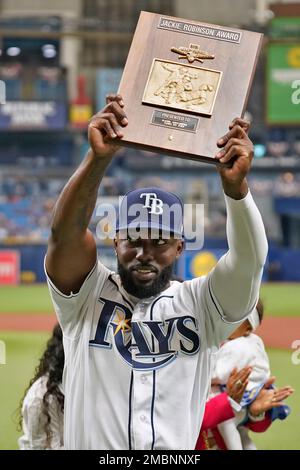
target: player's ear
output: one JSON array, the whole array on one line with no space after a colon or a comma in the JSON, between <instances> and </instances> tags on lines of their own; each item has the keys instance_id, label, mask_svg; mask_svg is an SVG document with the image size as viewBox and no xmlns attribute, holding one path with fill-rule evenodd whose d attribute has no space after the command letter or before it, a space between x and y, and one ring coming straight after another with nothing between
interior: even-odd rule
<instances>
[{"instance_id":1,"label":"player's ear","mask_svg":"<svg viewBox=\"0 0 300 470\"><path fill-rule=\"evenodd\" d=\"M176 255L176 259L178 259L181 255L184 249L184 241L182 240L177 240Z\"/></svg>"},{"instance_id":2,"label":"player's ear","mask_svg":"<svg viewBox=\"0 0 300 470\"><path fill-rule=\"evenodd\" d=\"M118 240L119 242L118 238L118 234L117 233L113 241L114 245L115 252L117 250L118 244Z\"/></svg>"}]
</instances>

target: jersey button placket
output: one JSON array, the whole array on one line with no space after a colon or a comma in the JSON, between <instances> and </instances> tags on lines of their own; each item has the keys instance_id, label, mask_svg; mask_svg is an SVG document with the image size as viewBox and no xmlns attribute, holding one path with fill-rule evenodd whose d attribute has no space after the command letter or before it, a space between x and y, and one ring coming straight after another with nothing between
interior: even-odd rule
<instances>
[{"instance_id":1,"label":"jersey button placket","mask_svg":"<svg viewBox=\"0 0 300 470\"><path fill-rule=\"evenodd\" d=\"M146 375L144 374L141 375L141 379L140 379L142 384L145 384L148 380Z\"/></svg>"},{"instance_id":2,"label":"jersey button placket","mask_svg":"<svg viewBox=\"0 0 300 470\"><path fill-rule=\"evenodd\" d=\"M147 372L135 370L133 371L134 377L133 404L133 427L135 448L143 450L151 449L153 434L151 418L151 412L153 389L153 372L151 371Z\"/></svg>"},{"instance_id":3,"label":"jersey button placket","mask_svg":"<svg viewBox=\"0 0 300 470\"><path fill-rule=\"evenodd\" d=\"M151 412L153 389L153 371L141 370L137 369L133 369L134 380L133 381L133 396L132 417L134 440L134 445L135 449L146 450L151 448L153 436L151 417ZM134 309L133 315L134 321L138 321L141 322L147 318L147 309L148 305L147 302L139 302ZM136 358L140 364L140 358Z\"/></svg>"}]
</instances>

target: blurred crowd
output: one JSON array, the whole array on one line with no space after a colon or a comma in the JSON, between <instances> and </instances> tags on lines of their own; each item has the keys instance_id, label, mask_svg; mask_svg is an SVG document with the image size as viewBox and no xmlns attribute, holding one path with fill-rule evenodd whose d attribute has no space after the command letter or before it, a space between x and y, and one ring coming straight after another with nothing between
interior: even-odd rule
<instances>
[{"instance_id":1,"label":"blurred crowd","mask_svg":"<svg viewBox=\"0 0 300 470\"><path fill-rule=\"evenodd\" d=\"M57 197L63 187L64 181L53 179L42 180L40 179L30 179L20 176L11 176L4 179L0 179L0 240L8 242L23 241L37 242L47 240L49 233L49 223L52 211Z\"/></svg>"},{"instance_id":2,"label":"blurred crowd","mask_svg":"<svg viewBox=\"0 0 300 470\"><path fill-rule=\"evenodd\" d=\"M44 242L48 240L51 214L55 203L65 183L66 178L26 177L22 175L12 175L0 177L0 242L30 242L34 243ZM163 186L167 190L180 193L186 203L202 203L205 207L205 232L206 236L221 238L225 237L225 223L226 217L223 197L221 193L213 190L214 177L208 178L203 177L190 179L188 186L179 178L173 177L168 179L157 176L138 176L132 180L119 176L107 176L101 189L99 201L118 203L118 196L122 195L132 187L155 186ZM268 197L271 202L275 198L300 198L300 177L290 172L284 172L273 178L252 176L250 183L251 189L255 197L265 202ZM94 216L91 229L95 228L98 219ZM272 232L271 226L268 232ZM268 234L272 237L272 233Z\"/></svg>"}]
</instances>

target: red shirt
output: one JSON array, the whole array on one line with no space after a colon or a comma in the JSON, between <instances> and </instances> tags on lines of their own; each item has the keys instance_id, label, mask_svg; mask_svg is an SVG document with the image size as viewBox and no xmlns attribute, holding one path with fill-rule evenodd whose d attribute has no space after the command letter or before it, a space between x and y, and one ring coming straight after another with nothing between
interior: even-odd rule
<instances>
[{"instance_id":1,"label":"red shirt","mask_svg":"<svg viewBox=\"0 0 300 470\"><path fill-rule=\"evenodd\" d=\"M221 450L227 450L222 437L217 428L217 425L222 422L232 418L235 416L234 412L228 399L228 395L224 392L210 399L206 404L202 425L195 449L198 450L206 450L209 448L207 434L209 429L212 433L218 448ZM267 415L264 420L257 422L249 422L244 426L255 432L263 432L271 425L271 420Z\"/></svg>"}]
</instances>

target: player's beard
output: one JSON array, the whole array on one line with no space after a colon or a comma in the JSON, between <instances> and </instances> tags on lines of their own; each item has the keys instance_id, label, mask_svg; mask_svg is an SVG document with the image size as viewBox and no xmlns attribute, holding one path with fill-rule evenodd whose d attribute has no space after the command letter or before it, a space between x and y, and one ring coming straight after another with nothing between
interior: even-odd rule
<instances>
[{"instance_id":1,"label":"player's beard","mask_svg":"<svg viewBox=\"0 0 300 470\"><path fill-rule=\"evenodd\" d=\"M124 289L130 294L138 298L146 298L151 297L156 295L165 289L168 285L172 277L175 262L165 267L155 279L149 285L137 284L133 277L132 272L124 267L118 260L118 272L120 276Z\"/></svg>"}]
</instances>

